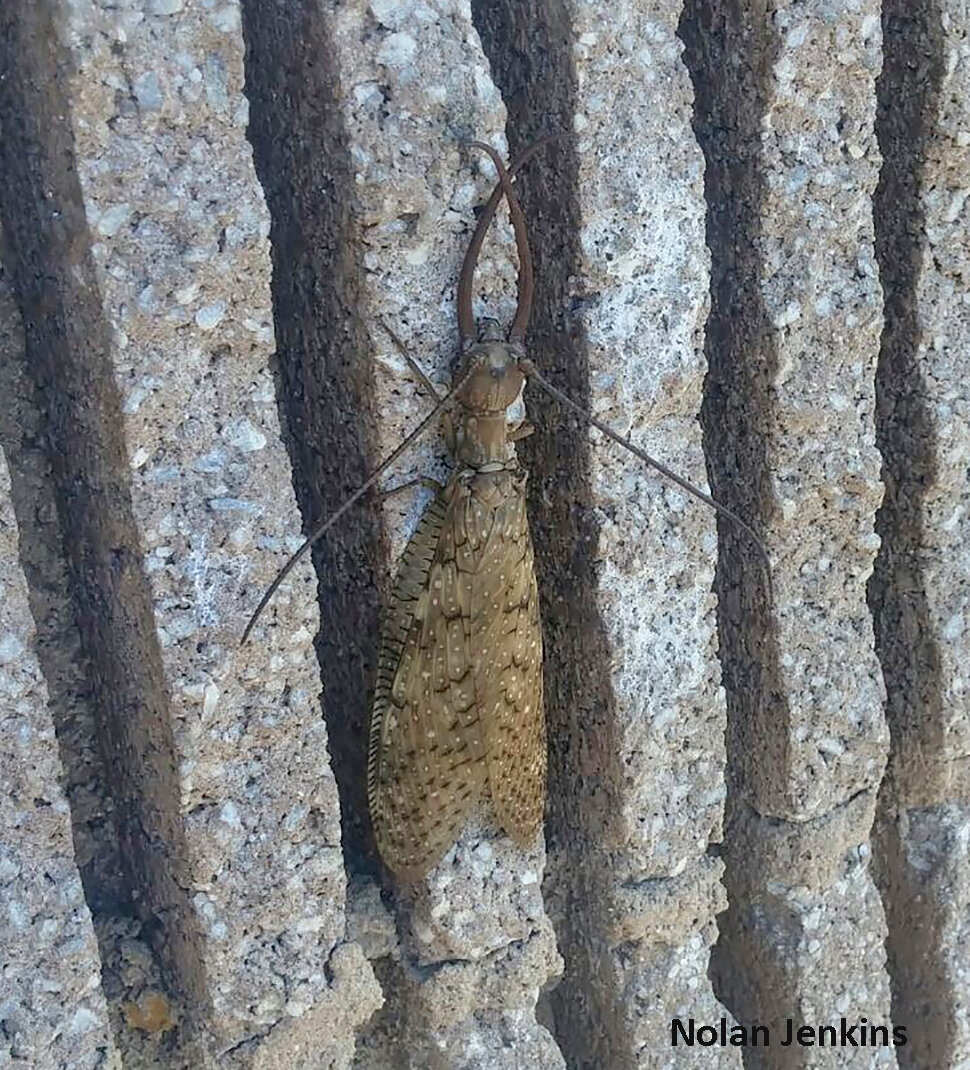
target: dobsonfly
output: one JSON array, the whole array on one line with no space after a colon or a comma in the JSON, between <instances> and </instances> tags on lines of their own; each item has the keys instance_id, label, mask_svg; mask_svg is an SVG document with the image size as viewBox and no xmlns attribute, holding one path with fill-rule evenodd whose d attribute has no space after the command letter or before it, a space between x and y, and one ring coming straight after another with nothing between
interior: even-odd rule
<instances>
[{"instance_id":1,"label":"dobsonfly","mask_svg":"<svg viewBox=\"0 0 970 1070\"><path fill-rule=\"evenodd\" d=\"M524 342L535 287L525 219L510 178L550 137L531 146L507 170L500 155L487 143L471 143L491 157L500 178L476 225L460 271L457 300L462 364L454 387L442 398L391 330L387 331L435 401L434 408L358 489L316 529L281 570L252 615L241 640L245 643L264 608L291 569L339 518L374 485L381 474L440 416L446 443L458 467L426 508L403 554L384 626L371 718L368 769L369 806L378 849L385 864L402 880L419 880L446 853L487 788L499 825L523 848L533 844L544 815L547 756L543 697L542 640L533 550L526 507L526 473L519 463L514 443L533 430L525 421L510 427L507 414L527 380L535 382L567 408L687 492L728 517L751 537L765 562L770 597L770 564L764 547L748 523L604 424L546 380L526 356ZM519 301L506 340L493 320L476 327L472 306L473 276L487 230L504 196L512 222L519 264ZM453 403L460 410L456 420L447 411Z\"/></svg>"}]
</instances>

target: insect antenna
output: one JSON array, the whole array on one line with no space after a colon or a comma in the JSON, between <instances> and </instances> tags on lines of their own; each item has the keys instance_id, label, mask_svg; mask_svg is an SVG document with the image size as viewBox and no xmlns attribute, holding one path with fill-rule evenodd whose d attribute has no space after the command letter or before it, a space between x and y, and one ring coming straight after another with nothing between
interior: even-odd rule
<instances>
[{"instance_id":1,"label":"insect antenna","mask_svg":"<svg viewBox=\"0 0 970 1070\"><path fill-rule=\"evenodd\" d=\"M244 645L264 609L293 568L309 551L322 536L369 490L375 485L381 474L403 454L410 445L428 429L434 419L447 406L454 401L457 394L464 386L470 377L471 372L465 374L451 390L437 401L434 407L418 425L379 465L360 487L355 491L325 520L320 524L283 566L263 596L248 622L240 640L240 646Z\"/></svg>"},{"instance_id":2,"label":"insect antenna","mask_svg":"<svg viewBox=\"0 0 970 1070\"><path fill-rule=\"evenodd\" d=\"M515 317L507 337L510 342L522 342L528 325L534 293L534 280L533 265L524 213L511 185L511 178L499 153L487 143L475 141L470 143L471 147L479 148L489 155L498 173L500 190L506 198L513 226L519 265L519 296ZM491 217L483 212L483 219L487 227ZM475 265L473 261L469 275L473 273Z\"/></svg>"},{"instance_id":3,"label":"insect antenna","mask_svg":"<svg viewBox=\"0 0 970 1070\"><path fill-rule=\"evenodd\" d=\"M515 161L507 172L499 153L486 143L472 142L473 146L489 154L498 173L499 183L481 216L476 231L477 245L475 250L480 249L484 232L493 217L499 199L505 195L513 224L520 265L520 299L515 319L509 334L509 342L522 342L527 327L533 295L533 280L532 263L523 211L511 183L511 172L551 138L546 138L532 146ZM544 378L530 359L519 360L520 369L556 399L591 425L685 491L729 519L749 537L758 551L764 565L769 601L773 602L773 588L770 558L766 548L751 526L732 510L698 488L647 453L626 437L613 430ZM475 263L467 253L463 270L463 280L467 270L467 316L471 315L470 290Z\"/></svg>"},{"instance_id":4,"label":"insect antenna","mask_svg":"<svg viewBox=\"0 0 970 1070\"><path fill-rule=\"evenodd\" d=\"M614 442L622 446L674 484L730 520L748 536L758 551L764 565L768 591L769 603L774 601L770 558L766 547L750 525L731 509L695 486L641 449L628 438L616 432L547 380L540 374L531 360L526 359L519 361L519 366L530 381L534 381L558 401Z\"/></svg>"}]
</instances>

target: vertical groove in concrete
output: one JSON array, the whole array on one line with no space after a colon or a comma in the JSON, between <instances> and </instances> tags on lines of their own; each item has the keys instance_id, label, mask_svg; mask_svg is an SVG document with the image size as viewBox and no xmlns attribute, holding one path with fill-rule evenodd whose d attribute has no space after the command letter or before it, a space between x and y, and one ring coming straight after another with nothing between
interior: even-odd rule
<instances>
[{"instance_id":1,"label":"vertical groove in concrete","mask_svg":"<svg viewBox=\"0 0 970 1070\"><path fill-rule=\"evenodd\" d=\"M705 155L705 195L707 206L707 243L711 251L711 309L706 326L705 353L708 363L702 414L705 454L713 494L761 531L771 503L767 441L771 415L768 387L777 359L759 283L762 268L760 246L765 181L759 133L766 108L765 72L771 62L770 39L760 23L768 17L764 8L748 10L744 3L687 0L679 30L695 92L694 132ZM765 581L746 537L718 516L719 561L716 575L721 662L728 709L726 781L728 786L726 852L729 858L733 816L743 807L744 780L753 764L760 764L766 746L776 763L784 759L782 734L768 731L767 720L787 717L786 703L765 701L777 672L777 648L771 641ZM739 994L741 978L725 979L724 972L746 969L732 953L724 954L722 937L712 963L715 991L741 1023L781 1017L779 1008L756 1004L756 996ZM784 1000L785 986L777 964L764 963L757 985ZM731 909L737 910L736 865L726 872Z\"/></svg>"},{"instance_id":2,"label":"vertical groove in concrete","mask_svg":"<svg viewBox=\"0 0 970 1070\"><path fill-rule=\"evenodd\" d=\"M939 650L929 625L925 586L921 573L925 498L936 478L938 443L927 398L926 373L918 355L923 333L918 321L920 273L928 250L925 207L920 196L927 153L934 131L944 59L938 4L931 2L901 4L888 0L883 11L885 63L879 82L879 140L884 160L874 204L878 227L876 248L887 309L877 379L878 429L886 496L878 515L877 531L883 540L870 588L879 651L888 690L887 712L897 754L902 748L925 754L926 764L913 778L909 790L935 800L940 788L937 761L945 732L939 674Z\"/></svg>"},{"instance_id":3,"label":"vertical groove in concrete","mask_svg":"<svg viewBox=\"0 0 970 1070\"><path fill-rule=\"evenodd\" d=\"M354 1028L380 1003L379 991L359 948L345 940L344 887L337 794L326 760L326 734L315 706L320 680L310 644L313 615L305 570L296 571L277 603L290 614L263 626L260 647L237 651L238 639L257 591L292 546L294 510L266 363L271 340L265 212L241 127L245 121L238 9L153 5L150 11L52 3L16 6L5 29L4 219L12 279L24 320L28 353L20 410L4 431L19 438L22 510L42 510L47 479L57 504L59 530L42 536L66 546L66 572L96 715L92 722L115 800L117 855L127 867L120 897L132 900L166 967L168 994L146 1003L145 951L122 922L125 907L95 881L88 882L103 948L105 991L115 999L126 1066L204 1066L210 1057L235 1066L307 1065L324 1049L335 1068L352 1059ZM83 720L70 705L76 685L61 668L73 620L43 627L52 647L47 664L66 710L62 746ZM83 782L73 791L76 830L91 822ZM38 569L33 606L43 612L54 572ZM38 470L31 434L42 435L52 474ZM109 868L100 841L88 869ZM174 999L179 1006L172 1025L157 1013ZM78 753L75 779L83 781L87 753Z\"/></svg>"},{"instance_id":4,"label":"vertical groove in concrete","mask_svg":"<svg viewBox=\"0 0 970 1070\"><path fill-rule=\"evenodd\" d=\"M361 485L377 464L373 418L369 409L374 390L374 365L366 356L358 280L363 267L359 210L348 136L340 111L335 49L321 5L314 3L280 4L246 0L242 6L246 45L246 92L251 105L250 141L272 219L273 295L277 345L277 385L281 419L305 529L311 531ZM314 550L321 618L316 645L326 682L321 701L327 723L333 769L340 791L344 858L349 875L379 870L367 812L366 770L370 685L375 676L379 625L377 571L380 529L371 504L365 499Z\"/></svg>"},{"instance_id":5,"label":"vertical groove in concrete","mask_svg":"<svg viewBox=\"0 0 970 1070\"><path fill-rule=\"evenodd\" d=\"M714 492L759 525L773 560L776 604L769 607L757 560L741 535L721 522L718 574L720 651L728 700L728 798L724 848L729 903L713 965L717 991L739 1020L769 1025L773 1048L745 1050L746 1067L854 1065L869 1054L778 1047L786 1019L888 1023L888 988L882 956L883 922L867 866L869 834L886 741L878 673L863 592L875 545L871 529L880 493L873 444L873 375L879 317L869 202L879 162L873 135L874 78L879 66L879 20L870 3L834 15L826 5L724 1L712 4L690 3L681 28L697 93L695 128L707 159L708 238L713 258L712 307L706 342L710 368L704 404L705 447ZM854 947L854 966L845 969L846 947Z\"/></svg>"},{"instance_id":6,"label":"vertical groove in concrete","mask_svg":"<svg viewBox=\"0 0 970 1070\"><path fill-rule=\"evenodd\" d=\"M597 542L598 523L589 505L589 438L585 430L536 386L528 387L528 412L538 431L519 448L530 473L529 506L539 576L544 638L545 701L549 744L547 843L549 859L543 888L565 964L564 976L550 994L555 1036L571 1068L598 1056L602 1065L615 1065L622 1035L620 991L601 961L604 952L584 904L604 901L606 871L593 862L616 803L613 734L613 696L605 669L610 656L595 604L595 567L589 548ZM589 368L581 322L570 322L571 282L580 272L580 217L575 140L551 144L520 177L520 194L528 223L536 276L536 295L528 345L529 354L544 375L584 406L590 405ZM567 4L556 0L485 2L472 3L476 26L508 110L507 133L512 156L546 133L570 132L577 109L576 74L570 55L573 33Z\"/></svg>"},{"instance_id":7,"label":"vertical groove in concrete","mask_svg":"<svg viewBox=\"0 0 970 1070\"><path fill-rule=\"evenodd\" d=\"M888 926L887 947L895 1021L909 1025L911 1046L900 1057L901 1067L947 1066L953 1053L953 1018L945 999L947 987L941 944L946 915L932 896L926 898L923 877L907 863L907 832L899 824L905 813L906 781L929 801L939 794L940 756L944 725L937 637L928 629L927 599L920 558L924 501L934 477L936 444L918 352L920 342L918 281L927 242L920 188L943 75L942 34L936 2L902 4L888 0L883 12L885 66L879 81L878 135L884 162L874 204L879 266L887 307L877 379L878 440L887 495L876 520L882 542L869 590L879 655L887 685L887 713L892 739L891 763L880 796L877 863ZM924 758L916 776L915 761L899 761L907 752Z\"/></svg>"},{"instance_id":8,"label":"vertical groove in concrete","mask_svg":"<svg viewBox=\"0 0 970 1070\"><path fill-rule=\"evenodd\" d=\"M50 478L49 443L39 400L28 375L21 322L4 268L0 265L0 319L3 323L0 359L0 441L7 458L11 484L11 496L18 520L21 564L29 580L28 595L36 628L36 645L49 696L65 778L65 792L71 806L76 851L88 904L97 917L125 905L132 910L116 826L116 818L97 727L97 704L91 682L93 670L81 654L75 604L68 581L66 548L58 515L55 488Z\"/></svg>"},{"instance_id":9,"label":"vertical groove in concrete","mask_svg":"<svg viewBox=\"0 0 970 1070\"><path fill-rule=\"evenodd\" d=\"M707 244L711 250L711 311L706 325L705 353L708 363L702 414L705 453L713 494L761 531L773 506L768 448L772 412L769 387L778 359L759 282L763 270L761 250L765 180L759 131L767 108L766 73L773 59L767 11L760 3L687 1L679 29L695 91L694 130L706 159ZM734 798L746 769L744 754L769 752L774 766L784 762L783 734L769 729L787 716L786 702L773 703L767 698L777 691L777 646L771 641L766 582L755 548L737 527L718 516L719 561L717 575L720 652L729 712L727 779Z\"/></svg>"},{"instance_id":10,"label":"vertical groove in concrete","mask_svg":"<svg viewBox=\"0 0 970 1070\"><path fill-rule=\"evenodd\" d=\"M54 736L66 734L61 697L44 685L52 676L48 645L64 626L62 610L70 601L54 598L47 581L57 582L64 563L47 538L56 511L50 495L41 501L30 492L43 486L44 453L35 447L24 466L20 437L37 428L27 418L15 383L23 369L23 333L4 271L0 266L0 490L0 731L5 753L0 769L0 900L4 904L3 969L0 978L0 1062L27 1060L34 1070L108 1070L119 1065L111 1034L102 965L87 900L103 911L106 895L117 899L124 884L114 843L99 833L106 822L104 793L93 784L92 770L101 766L91 722L68 743ZM8 461L22 465L14 487ZM43 633L38 643L36 619ZM24 572L33 575L29 589ZM20 527L17 514L28 522ZM113 864L102 865L106 854Z\"/></svg>"},{"instance_id":11,"label":"vertical groove in concrete","mask_svg":"<svg viewBox=\"0 0 970 1070\"><path fill-rule=\"evenodd\" d=\"M4 196L1 204L9 277L25 328L24 370L13 373L25 392L16 408L40 413L33 430L42 439L57 512L58 541L64 549L63 569L78 627L80 660L91 670L88 681L97 711L97 732L108 781L119 848L108 869L121 859L125 874L101 872L94 878L98 894L122 898L121 910L135 910L143 923L167 920L155 936L176 1000L205 1003L201 950L188 906L173 742L148 590L142 573L140 541L132 513L130 485L121 430L120 401L108 361L108 329L101 308L77 170L64 83L64 62L48 4L13 4L5 7L0 108ZM83 764L93 742L62 725L61 744ZM21 499L24 509L44 510L45 502ZM56 558L62 550L47 546Z\"/></svg>"},{"instance_id":12,"label":"vertical groove in concrete","mask_svg":"<svg viewBox=\"0 0 970 1070\"><path fill-rule=\"evenodd\" d=\"M970 819L970 729L964 680L968 646L968 499L966 471L970 449L966 363L969 317L964 296L968 247L964 205L970 180L967 48L968 17L965 5L926 0L910 4L887 0L882 9L885 63L879 86L878 134L885 161L875 203L878 261L887 304L877 383L877 430L887 494L876 523L882 544L869 590L879 654L888 689L887 713L892 739L889 772L880 795L878 854L880 884L889 924L887 944L895 1020L908 1027L910 1043L900 1054L901 1067L958 1067L970 1056L967 974L967 830Z\"/></svg>"},{"instance_id":13,"label":"vertical groove in concrete","mask_svg":"<svg viewBox=\"0 0 970 1070\"><path fill-rule=\"evenodd\" d=\"M670 1019L676 1014L714 1020L721 1014L706 977L715 913L722 906L721 863L706 851L709 840L719 838L723 801L723 707L718 695L711 579L713 518L566 415L533 385L528 401L540 434L528 446L532 512L546 636L546 699L550 730L549 864L544 889L567 968L550 1001L557 1039L571 1067L677 1066L695 1056L670 1048ZM509 111L509 140L520 145L553 130L571 132L575 137L550 153L550 163L522 177L523 194L537 259L538 300L529 349L541 370L582 403L688 477L702 483L697 416L703 371L701 342L708 284L699 153L690 136L690 87L675 35L680 3L614 4L607 23L586 4L549 0L535 3L476 3L474 16ZM724 1067L740 1064L736 1051L704 1052Z\"/></svg>"},{"instance_id":14,"label":"vertical groove in concrete","mask_svg":"<svg viewBox=\"0 0 970 1070\"><path fill-rule=\"evenodd\" d=\"M20 558L28 583L29 606L36 626L37 657L46 683L72 826L75 857L100 950L101 981L115 1032L125 1034L127 1053L143 1038L152 1059L159 1059L149 1038L132 1032L125 1025L125 1005L161 995L167 1000L179 999L172 986L164 980L161 960L150 944L154 927L139 908L141 880L132 884L122 851L113 781L102 740L103 707L89 653L81 643L77 600L69 577L69 534L61 523L49 451L57 448L48 435L44 406L31 380L19 315L4 272L0 267L0 317L4 322L0 358L0 442L9 463L12 501L20 532Z\"/></svg>"}]
</instances>

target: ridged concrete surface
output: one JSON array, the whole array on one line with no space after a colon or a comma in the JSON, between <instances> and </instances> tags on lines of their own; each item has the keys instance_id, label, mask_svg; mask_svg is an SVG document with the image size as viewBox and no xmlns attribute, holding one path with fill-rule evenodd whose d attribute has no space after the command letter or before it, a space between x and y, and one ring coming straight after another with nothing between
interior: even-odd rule
<instances>
[{"instance_id":1,"label":"ridged concrete surface","mask_svg":"<svg viewBox=\"0 0 970 1070\"><path fill-rule=\"evenodd\" d=\"M0 13L0 380L4 458L2 683L3 786L0 1066L478 1068L963 1066L968 1048L966 698L968 385L966 372L967 8L954 0L748 1L242 0L13 0ZM376 860L365 806L366 726L382 604L426 493L361 504L288 579L244 650L237 639L263 588L307 531L333 510L430 407L384 326L397 333L436 383L450 384L456 347L454 290L464 245L495 175L464 143L475 137L514 152L552 131L573 135L547 146L520 177L538 281L529 353L551 381L752 522L768 547L774 590L749 539L528 387L525 402L538 433L523 443L544 620L551 777L545 842L524 853L499 833L486 809L419 887L399 886ZM481 257L475 308L507 322L514 305L516 260L504 208ZM815 1026L866 1023L906 1029L908 1043L780 1047L787 1024ZM770 1048L672 1045L671 1020L768 1026ZM442 440L431 431L381 483L449 470Z\"/></svg>"}]
</instances>

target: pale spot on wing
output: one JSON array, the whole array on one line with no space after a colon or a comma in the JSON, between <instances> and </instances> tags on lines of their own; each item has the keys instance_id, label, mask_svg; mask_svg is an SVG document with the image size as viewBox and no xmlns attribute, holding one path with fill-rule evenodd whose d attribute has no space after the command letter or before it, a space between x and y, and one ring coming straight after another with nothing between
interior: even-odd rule
<instances>
[{"instance_id":1,"label":"pale spot on wing","mask_svg":"<svg viewBox=\"0 0 970 1070\"><path fill-rule=\"evenodd\" d=\"M546 765L545 730L542 708L541 643L532 550L525 513L524 482L507 475L488 485L487 506L456 479L429 507L403 557L395 592L399 599L385 630L373 719L370 782L371 809L379 847L387 864L402 876L419 877L445 853L480 794L487 774L498 814L506 830L522 844L533 840L543 815Z\"/></svg>"}]
</instances>

